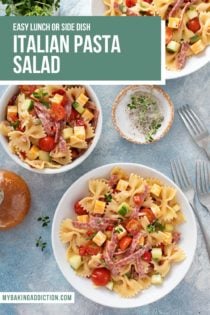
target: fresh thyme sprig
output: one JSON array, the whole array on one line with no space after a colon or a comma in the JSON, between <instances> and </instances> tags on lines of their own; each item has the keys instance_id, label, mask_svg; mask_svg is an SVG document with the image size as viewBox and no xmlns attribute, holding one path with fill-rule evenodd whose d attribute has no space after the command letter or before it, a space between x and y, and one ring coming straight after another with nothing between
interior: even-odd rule
<instances>
[{"instance_id":1,"label":"fresh thyme sprig","mask_svg":"<svg viewBox=\"0 0 210 315\"><path fill-rule=\"evenodd\" d=\"M42 223L42 227L47 227L50 222L50 220L49 216L44 216L40 217L36 220Z\"/></svg>"},{"instance_id":2,"label":"fresh thyme sprig","mask_svg":"<svg viewBox=\"0 0 210 315\"><path fill-rule=\"evenodd\" d=\"M36 241L36 247L38 247L42 250L40 251L44 251L45 247L46 249L47 243L48 242L43 242L41 235Z\"/></svg>"}]
</instances>

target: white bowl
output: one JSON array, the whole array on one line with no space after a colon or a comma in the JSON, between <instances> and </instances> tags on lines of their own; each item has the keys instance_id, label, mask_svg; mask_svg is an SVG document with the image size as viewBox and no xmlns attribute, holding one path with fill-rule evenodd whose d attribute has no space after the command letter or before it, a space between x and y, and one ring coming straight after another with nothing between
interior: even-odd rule
<instances>
[{"instance_id":1,"label":"white bowl","mask_svg":"<svg viewBox=\"0 0 210 315\"><path fill-rule=\"evenodd\" d=\"M113 123L116 129L123 138L131 142L138 144L145 144L157 142L161 139L167 134L171 127L174 119L174 106L168 94L161 88L157 86L141 85L135 85L133 86L128 86L122 89L117 96L113 104L112 113L112 117ZM160 111L164 118L160 128L158 129L156 134L152 136L154 140L151 142L146 142L144 134L143 134L135 127L133 123L129 118L127 110L127 105L130 103L131 97L134 93L139 91L148 93L154 96L158 100L159 104Z\"/></svg>"},{"instance_id":2,"label":"white bowl","mask_svg":"<svg viewBox=\"0 0 210 315\"><path fill-rule=\"evenodd\" d=\"M54 217L52 227L52 245L55 258L60 269L67 281L79 292L89 299L95 302L106 306L120 308L130 308L142 306L156 301L163 297L174 289L181 281L185 276L191 265L195 253L197 238L197 232L195 218L192 210L184 194L168 177L153 169L140 164L126 163L121 163L117 164L109 164L95 169L87 173L80 178L73 184L70 187L63 196L58 205ZM186 258L183 262L173 265L171 271L164 280L163 284L160 286L152 286L133 298L125 299L116 294L115 293L103 288L94 288L90 279L87 279L77 276L66 260L66 249L59 239L59 235L60 225L63 219L74 217L74 203L83 197L88 193L88 179L107 177L111 170L115 165L123 168L129 173L133 172L139 174L143 177L153 177L157 178L167 185L169 185L177 189L177 199L186 217L186 223L182 224L179 229L182 234L180 245L186 254Z\"/></svg>"},{"instance_id":3,"label":"white bowl","mask_svg":"<svg viewBox=\"0 0 210 315\"><path fill-rule=\"evenodd\" d=\"M178 71L170 71L166 70L166 79L174 79L182 77L190 74L198 70L202 67L206 65L210 60L210 46L208 46L202 53L196 56L191 56L193 57L188 58L187 62L185 66L182 70ZM91 11L93 16L103 16L106 9L105 4L104 6L103 0L91 0Z\"/></svg>"},{"instance_id":4,"label":"white bowl","mask_svg":"<svg viewBox=\"0 0 210 315\"><path fill-rule=\"evenodd\" d=\"M74 168L83 162L92 152L96 146L99 140L101 134L102 126L102 112L100 104L98 99L95 93L91 87L85 85L86 90L91 99L96 105L99 112L99 116L94 138L90 146L85 153L71 163L63 166L57 169L53 169L47 168L40 170L30 167L28 164L23 162L17 155L12 153L9 148L7 138L1 135L0 136L0 142L7 153L16 163L28 170L36 173L47 174L55 174L65 172L70 170ZM3 95L0 100L0 122L5 120L5 114L7 105L12 96L17 92L19 86L13 85L8 87L6 91Z\"/></svg>"}]
</instances>

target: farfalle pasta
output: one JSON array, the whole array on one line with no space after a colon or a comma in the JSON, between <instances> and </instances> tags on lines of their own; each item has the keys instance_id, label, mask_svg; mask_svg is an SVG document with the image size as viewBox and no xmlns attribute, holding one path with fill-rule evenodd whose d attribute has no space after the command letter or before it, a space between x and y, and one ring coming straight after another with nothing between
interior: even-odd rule
<instances>
[{"instance_id":1,"label":"farfalle pasta","mask_svg":"<svg viewBox=\"0 0 210 315\"><path fill-rule=\"evenodd\" d=\"M15 96L11 98L6 109L6 119L0 123L0 132L3 136L7 137L10 150L15 154L23 161L33 168L40 169L50 168L55 169L71 163L85 152L91 144L94 137L99 113L97 108L90 98L84 86L48 86L43 85L39 86L20 86Z\"/></svg>"},{"instance_id":2,"label":"farfalle pasta","mask_svg":"<svg viewBox=\"0 0 210 315\"><path fill-rule=\"evenodd\" d=\"M180 263L185 257L184 251L178 245L181 235L177 229L179 224L185 221L184 215L176 199L176 190L163 184L159 180L152 178L144 178L139 174L128 174L122 169L115 167L107 178L89 179L88 186L89 193L74 204L76 218L67 218L62 221L60 229L60 241L66 245L67 260L78 275L91 280L96 287L104 286L125 298L130 298L152 285L161 285L174 263Z\"/></svg>"},{"instance_id":3,"label":"farfalle pasta","mask_svg":"<svg viewBox=\"0 0 210 315\"><path fill-rule=\"evenodd\" d=\"M186 0L188 1L180 0L129 0L103 0L106 8L105 15L112 16L154 16L158 15L162 19L166 21L166 69L174 71L184 68L188 57L193 55L197 55L203 52L208 45L210 45L210 1L208 0L204 2L200 0Z\"/></svg>"}]
</instances>

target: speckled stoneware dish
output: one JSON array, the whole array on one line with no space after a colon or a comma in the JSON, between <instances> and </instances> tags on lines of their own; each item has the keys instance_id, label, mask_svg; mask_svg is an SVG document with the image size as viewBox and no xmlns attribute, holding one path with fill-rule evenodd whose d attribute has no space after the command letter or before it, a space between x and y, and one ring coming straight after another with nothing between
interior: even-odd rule
<instances>
[{"instance_id":1,"label":"speckled stoneware dish","mask_svg":"<svg viewBox=\"0 0 210 315\"><path fill-rule=\"evenodd\" d=\"M172 125L174 117L174 107L172 102L168 94L161 88L156 86L139 85L137 86L128 86L122 89L116 98L113 104L112 113L112 117L113 123L120 136L129 141L138 144L142 144L153 143L158 141L165 136L170 129ZM131 97L135 92L139 92L148 93L154 96L157 100L159 104L160 113L165 117L160 127L155 135L153 135L153 142L146 142L144 134L139 131L134 125L130 118L127 105L130 103Z\"/></svg>"}]
</instances>

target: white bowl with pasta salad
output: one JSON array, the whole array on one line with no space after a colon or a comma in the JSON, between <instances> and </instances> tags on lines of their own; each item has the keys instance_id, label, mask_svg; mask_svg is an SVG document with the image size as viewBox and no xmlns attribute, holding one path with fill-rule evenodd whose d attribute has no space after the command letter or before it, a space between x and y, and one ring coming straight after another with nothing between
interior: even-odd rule
<instances>
[{"instance_id":1,"label":"white bowl with pasta salad","mask_svg":"<svg viewBox=\"0 0 210 315\"><path fill-rule=\"evenodd\" d=\"M91 153L97 144L100 137L102 126L102 113L100 104L96 95L90 86L70 85L57 86L55 85L23 85L21 86L9 86L1 99L0 114L0 141L4 149L14 161L28 170L44 174L53 174L68 171L82 163Z\"/></svg>"},{"instance_id":2,"label":"white bowl with pasta salad","mask_svg":"<svg viewBox=\"0 0 210 315\"><path fill-rule=\"evenodd\" d=\"M162 19L166 21L166 41L165 45L166 63L166 79L174 79L188 75L206 65L210 60L210 37L209 33L210 27L210 1L180 0L170 0L166 1L162 0L107 0L92 0L91 8L93 16L148 16L159 15Z\"/></svg>"},{"instance_id":3,"label":"white bowl with pasta salad","mask_svg":"<svg viewBox=\"0 0 210 315\"><path fill-rule=\"evenodd\" d=\"M137 307L157 301L173 290L185 276L192 263L196 247L197 233L195 218L192 210L184 194L168 177L153 169L140 164L126 163L105 165L88 172L71 185L63 196L58 205L54 216L52 228L52 245L55 258L60 269L67 281L78 291L90 300L106 306L120 308L128 308Z\"/></svg>"}]
</instances>

